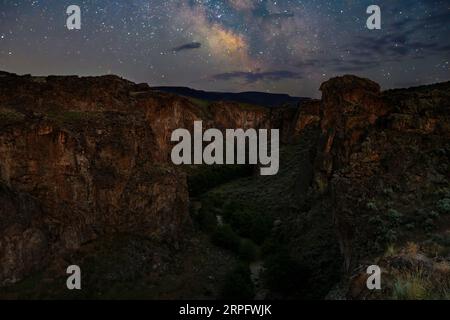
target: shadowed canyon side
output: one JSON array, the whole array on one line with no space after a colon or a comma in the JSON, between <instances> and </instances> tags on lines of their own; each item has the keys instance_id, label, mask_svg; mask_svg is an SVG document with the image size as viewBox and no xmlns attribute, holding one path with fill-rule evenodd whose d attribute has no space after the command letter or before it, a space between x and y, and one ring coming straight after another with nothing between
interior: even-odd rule
<instances>
[{"instance_id":1,"label":"shadowed canyon side","mask_svg":"<svg viewBox=\"0 0 450 320\"><path fill-rule=\"evenodd\" d=\"M302 102L298 107L269 108L236 102L200 100L157 91L144 84L135 84L115 76L93 77L33 77L2 73L0 79L0 284L13 297L14 287L31 278L51 277L48 270L61 271L65 263L82 255L86 263L105 246L117 252L115 263L124 267L107 273L113 280L128 272L133 274L132 280L161 278L150 298L218 298L217 285L236 258L209 245L210 237L203 227L206 219L216 234L223 221L242 237L241 244L250 239L258 245L266 272L255 275L268 283L255 295L270 298L376 298L393 296L395 284L419 267L434 275L426 290L448 298L450 267L450 83L381 92L379 85L369 80L351 76L334 78L321 85L322 99ZM245 174L225 173L226 179L217 176L219 168L195 168L175 167L170 160L172 130L180 128L192 129L195 120L202 120L205 128L275 128L281 130L280 173L272 177L253 176L254 168ZM378 263L388 274L385 290L376 293L365 290L365 266ZM187 287L195 281L190 263L200 265L200 259L210 260L199 290ZM273 278L280 268L280 261L284 261L302 274L288 274L301 282ZM119 245L106 239L121 239L130 234L139 239ZM149 269L144 275L132 268L136 257L136 268Z\"/></svg>"}]
</instances>

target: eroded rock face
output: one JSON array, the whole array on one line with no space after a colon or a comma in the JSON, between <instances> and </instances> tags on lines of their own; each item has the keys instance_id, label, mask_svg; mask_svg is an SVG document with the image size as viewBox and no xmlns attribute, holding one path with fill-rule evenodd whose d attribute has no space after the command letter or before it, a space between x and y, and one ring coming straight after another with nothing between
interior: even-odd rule
<instances>
[{"instance_id":1,"label":"eroded rock face","mask_svg":"<svg viewBox=\"0 0 450 320\"><path fill-rule=\"evenodd\" d=\"M305 126L320 125L322 131L315 160L313 189L324 196L323 200L331 203L336 230L345 262L344 269L351 274L353 269L361 265L367 265L390 244L400 244L410 241L422 241L428 239L430 233L445 237L450 225L450 217L439 213L438 201L449 196L450 158L450 84L446 83L415 88L381 92L378 85L371 81L351 76L345 76L330 80L322 85L323 98L319 103L311 102L316 108L301 111L297 128L300 134Z\"/></svg>"},{"instance_id":2,"label":"eroded rock face","mask_svg":"<svg viewBox=\"0 0 450 320\"><path fill-rule=\"evenodd\" d=\"M205 127L228 128L251 128L270 127L270 114L267 108L243 107L236 103L216 103L207 107L200 106L185 98L152 90L145 84L135 84L115 76L95 77L42 77L20 76L4 73L0 78L0 174L3 198L0 222L0 284L15 282L46 264L52 257L64 252L77 249L84 244L104 235L129 232L177 245L185 236L191 225L188 212L189 198L185 174L171 164L170 155L173 144L170 140L173 130L180 128L193 129L193 121L202 120Z\"/></svg>"},{"instance_id":3,"label":"eroded rock face","mask_svg":"<svg viewBox=\"0 0 450 320\"><path fill-rule=\"evenodd\" d=\"M76 249L100 236L121 233L132 233L176 245L186 237L191 224L188 212L189 198L185 174L170 164L170 153L173 145L170 141L172 131L179 128L192 129L194 121L202 120L205 128L280 128L282 143L290 143L300 136L306 140L301 143L306 147L296 189L301 203L299 217L310 217L324 211L323 218L331 231L335 230L344 262L345 278L372 261L389 244L426 238L425 233L446 234L450 225L450 218L442 213L440 218L430 218L430 212L441 212L437 203L450 196L450 83L410 89L381 92L379 86L370 80L347 76L332 79L322 85L323 100L305 102L300 108L268 109L234 103L198 104L189 99L152 90L145 84L138 85L114 76L89 78L67 77L23 77L0 73L0 285L17 281L44 266L55 256ZM350 284L349 295L359 296L358 289L365 280L363 276L352 289ZM321 255L320 250L313 249L315 259ZM319 231L321 221L312 219Z\"/></svg>"},{"instance_id":4,"label":"eroded rock face","mask_svg":"<svg viewBox=\"0 0 450 320\"><path fill-rule=\"evenodd\" d=\"M147 119L156 118L163 122L170 122L172 113L158 114L154 108L156 101L146 105L133 96L135 85L116 77L94 78L38 78L9 76L0 79L2 117L0 123L0 169L2 188L0 252L0 283L14 282L43 265L55 254L74 249L104 234L130 232L177 245L190 225L187 184L184 174L160 159L165 147L158 138L159 128ZM179 104L179 99L166 99L166 104L160 107L169 109Z\"/></svg>"},{"instance_id":5,"label":"eroded rock face","mask_svg":"<svg viewBox=\"0 0 450 320\"><path fill-rule=\"evenodd\" d=\"M310 126L313 126L319 124L321 119L321 101L310 101L305 103L304 103L298 111L296 120L294 128L293 135L299 135L305 129Z\"/></svg>"},{"instance_id":6,"label":"eroded rock face","mask_svg":"<svg viewBox=\"0 0 450 320\"><path fill-rule=\"evenodd\" d=\"M261 107L243 106L237 103L221 102L217 102L212 105L210 109L212 122L215 127L219 129L238 128L247 129L252 128L256 129L263 128L271 128L271 117L268 109Z\"/></svg>"},{"instance_id":7,"label":"eroded rock face","mask_svg":"<svg viewBox=\"0 0 450 320\"><path fill-rule=\"evenodd\" d=\"M2 263L0 270L0 277L3 283L13 283L20 279L22 275L26 274L45 262L45 256L48 249L48 229L39 220L43 212L36 200L26 194L14 192L5 185L0 184L0 232L1 236L0 247L0 260Z\"/></svg>"}]
</instances>

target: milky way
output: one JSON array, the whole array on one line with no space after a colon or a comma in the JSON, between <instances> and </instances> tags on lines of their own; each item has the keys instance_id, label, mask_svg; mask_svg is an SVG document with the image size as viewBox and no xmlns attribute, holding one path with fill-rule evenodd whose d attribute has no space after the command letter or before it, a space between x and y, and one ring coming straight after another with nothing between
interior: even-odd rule
<instances>
[{"instance_id":1,"label":"milky way","mask_svg":"<svg viewBox=\"0 0 450 320\"><path fill-rule=\"evenodd\" d=\"M75 0L65 1L24 1L2 0L0 4L0 69L17 73L29 73L38 75L59 74L98 75L113 73L137 82L147 82L151 85L174 85L221 91L247 91L251 90L288 93L296 95L317 97L320 83L334 76L350 73L370 78L382 84L383 88L406 87L450 80L450 0L398 1L346 1L284 0L275 1L259 0L186 0L172 1L150 0L104 1ZM66 8L70 5L79 5L82 12L82 29L69 31L66 27ZM382 30L370 30L366 27L367 7L372 4L380 5L382 16Z\"/></svg>"}]
</instances>

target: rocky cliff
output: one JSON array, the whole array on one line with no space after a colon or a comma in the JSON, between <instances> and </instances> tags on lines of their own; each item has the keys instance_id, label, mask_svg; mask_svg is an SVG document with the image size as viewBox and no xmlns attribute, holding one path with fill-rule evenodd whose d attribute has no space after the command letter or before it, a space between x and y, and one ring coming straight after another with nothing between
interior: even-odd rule
<instances>
[{"instance_id":1,"label":"rocky cliff","mask_svg":"<svg viewBox=\"0 0 450 320\"><path fill-rule=\"evenodd\" d=\"M392 260L381 258L389 246L402 247L413 241L423 251L433 245L440 260L429 264L448 261L450 190L450 83L382 92L377 83L349 75L332 79L322 84L323 99L307 101L298 108L290 107L271 109L239 103L203 101L156 91L145 84L135 84L115 76L95 77L33 77L1 73L0 81L0 285L14 283L43 268L63 253L74 252L105 236L132 233L158 243L168 243L176 250L190 235L192 228L186 171L170 164L171 132L179 128L192 129L194 120L203 120L204 127L229 128L279 128L284 146L281 151L280 173L273 177L247 177L213 191L215 204L235 201L273 218L273 227L266 236L268 242L285 244L295 261L309 266L311 292L307 297L322 298L337 282L346 297L361 298L361 284L359 272L368 264L380 263L390 270ZM406 255L398 254L396 262Z\"/></svg>"},{"instance_id":2,"label":"rocky cliff","mask_svg":"<svg viewBox=\"0 0 450 320\"><path fill-rule=\"evenodd\" d=\"M242 179L211 191L208 196L215 211L227 217L230 200L237 213L271 216L273 228L267 232L263 247L267 256L265 264L273 268L272 278L276 279L272 294L273 298L348 298L352 299L373 298L436 298L449 297L450 246L450 171L449 164L450 130L450 83L381 92L379 85L369 80L351 76L330 79L322 85L322 99L302 104L298 110L284 109L272 114L272 124L284 130L283 138L286 144L281 149L280 171L275 177L258 177ZM366 288L367 266L377 264L383 269L383 290L371 292ZM232 214L228 221L239 232L240 227ZM283 279L280 270L291 275L290 280ZM290 258L280 257L278 252L285 252ZM307 277L294 286L296 278ZM285 288L275 285L284 282Z\"/></svg>"},{"instance_id":3,"label":"rocky cliff","mask_svg":"<svg viewBox=\"0 0 450 320\"><path fill-rule=\"evenodd\" d=\"M298 126L300 134L308 125L319 126L321 133L318 140L317 154L314 160L314 172L311 187L315 194L323 194L329 203L341 253L344 259L344 272L351 275L371 264L380 264L388 275L388 282L400 284L406 271L416 270L426 252L435 258L434 262L448 264L449 235L450 171L450 83L382 92L377 84L371 81L350 76L345 76L330 80L322 85L322 100L299 112ZM419 281L436 283L449 278L448 270L443 273L434 269L432 259L428 259L427 267L423 271L437 281L418 277ZM349 297L356 298L373 295L366 290L365 282L355 282L349 287ZM395 251L387 254L397 255L397 269L389 263L396 259L387 260L382 257L388 247ZM405 247L415 246L414 253L405 254ZM450 291L449 282L445 280L442 287ZM381 295L393 294L386 289ZM403 261L403 267L398 268L398 261ZM396 278L391 275L397 271Z\"/></svg>"},{"instance_id":4,"label":"rocky cliff","mask_svg":"<svg viewBox=\"0 0 450 320\"><path fill-rule=\"evenodd\" d=\"M95 77L33 77L3 73L0 77L0 162L2 204L0 214L0 283L14 283L27 274L41 267L55 256L67 250L75 250L103 235L127 232L144 235L176 246L190 226L188 210L189 198L185 174L170 164L171 132L178 128L192 128L194 120L205 120L205 126L233 128L268 126L268 110L263 108L240 108L238 104L216 104L212 107L201 106L185 98L152 90L145 84L137 85L115 76Z\"/></svg>"}]
</instances>

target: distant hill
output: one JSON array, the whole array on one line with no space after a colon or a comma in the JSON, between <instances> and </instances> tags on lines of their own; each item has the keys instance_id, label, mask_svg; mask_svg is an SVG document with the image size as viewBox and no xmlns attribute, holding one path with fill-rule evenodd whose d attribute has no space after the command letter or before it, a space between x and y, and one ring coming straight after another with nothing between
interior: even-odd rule
<instances>
[{"instance_id":1,"label":"distant hill","mask_svg":"<svg viewBox=\"0 0 450 320\"><path fill-rule=\"evenodd\" d=\"M278 107L284 105L288 105L295 106L302 102L309 101L311 98L299 97L293 97L287 94L275 94L260 92L244 92L238 93L216 92L210 92L183 87L153 87L152 89L198 99L210 101L231 101L258 105L268 107Z\"/></svg>"}]
</instances>

